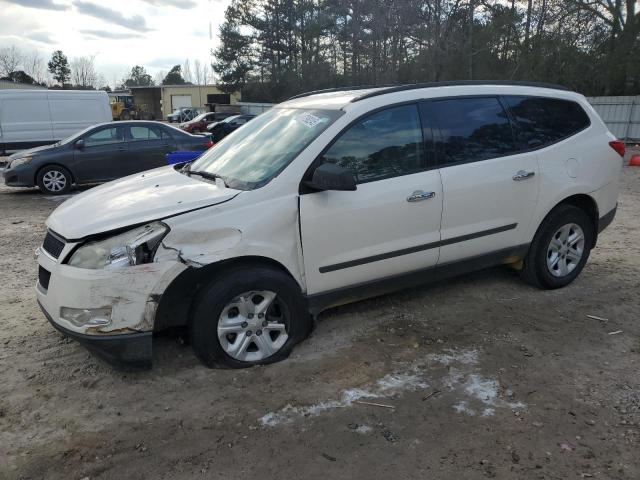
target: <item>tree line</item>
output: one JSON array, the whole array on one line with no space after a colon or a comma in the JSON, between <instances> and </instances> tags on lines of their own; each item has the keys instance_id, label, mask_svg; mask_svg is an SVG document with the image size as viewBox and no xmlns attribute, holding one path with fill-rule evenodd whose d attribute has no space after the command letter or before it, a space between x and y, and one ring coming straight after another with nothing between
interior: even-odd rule
<instances>
[{"instance_id":1,"label":"tree line","mask_svg":"<svg viewBox=\"0 0 640 480\"><path fill-rule=\"evenodd\" d=\"M6 47L0 47L0 80L43 86L51 88L74 89L97 89L111 91L105 76L96 70L96 56L86 56L74 57L70 60L60 49L53 52L48 63L38 51L25 53L14 45ZM202 62L195 60L192 65L190 60L186 59L183 65L175 65L168 71L159 71L154 77L147 72L144 66L136 65L120 80L114 79L112 84L115 89L127 89L132 87L162 85L208 84L213 81L213 73L208 62Z\"/></svg>"},{"instance_id":2,"label":"tree line","mask_svg":"<svg viewBox=\"0 0 640 480\"><path fill-rule=\"evenodd\" d=\"M220 29L220 45L213 53L213 67L224 90L230 92L241 89L246 101L279 101L299 92L340 86L427 82L464 79L488 79L542 81L562 84L587 95L640 94L640 14L637 0L275 0L232 0Z\"/></svg>"}]
</instances>

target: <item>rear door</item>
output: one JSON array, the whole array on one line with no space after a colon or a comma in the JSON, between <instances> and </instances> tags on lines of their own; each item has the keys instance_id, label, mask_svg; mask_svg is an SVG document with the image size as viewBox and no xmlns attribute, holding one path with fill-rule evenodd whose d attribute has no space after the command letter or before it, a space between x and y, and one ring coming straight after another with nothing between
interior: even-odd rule
<instances>
[{"instance_id":1,"label":"rear door","mask_svg":"<svg viewBox=\"0 0 640 480\"><path fill-rule=\"evenodd\" d=\"M437 100L423 103L424 108L436 121L438 128L436 134L437 152L444 195L441 228L442 242L439 263L443 264L513 248L526 242L526 234L537 202L539 173L538 160L535 152L521 152L517 145L514 130L504 107L498 97L468 97Z\"/></svg>"},{"instance_id":2,"label":"rear door","mask_svg":"<svg viewBox=\"0 0 640 480\"><path fill-rule=\"evenodd\" d=\"M127 153L128 145L125 140L125 128L121 125L108 125L94 129L83 136L84 148L80 149L74 149L74 161L73 174L78 182L104 181L121 177L127 175Z\"/></svg>"},{"instance_id":3,"label":"rear door","mask_svg":"<svg viewBox=\"0 0 640 480\"><path fill-rule=\"evenodd\" d=\"M168 137L161 127L148 125L138 125L134 123L127 126L128 134L128 141L129 145L128 152L127 173L131 174L167 165L166 154L174 150L175 144L172 138Z\"/></svg>"},{"instance_id":4,"label":"rear door","mask_svg":"<svg viewBox=\"0 0 640 480\"><path fill-rule=\"evenodd\" d=\"M316 163L334 163L351 170L357 181L357 191L328 191L303 193L300 197L301 232L308 294L312 294L363 283L433 266L438 262L442 192L440 175L429 160L430 143L425 147L417 103L392 107L372 114L357 121L337 138Z\"/></svg>"}]
</instances>

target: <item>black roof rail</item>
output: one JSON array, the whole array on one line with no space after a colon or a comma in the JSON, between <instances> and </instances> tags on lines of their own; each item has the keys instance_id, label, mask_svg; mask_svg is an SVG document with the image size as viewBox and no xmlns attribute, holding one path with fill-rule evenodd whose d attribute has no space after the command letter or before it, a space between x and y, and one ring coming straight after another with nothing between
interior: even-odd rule
<instances>
[{"instance_id":1,"label":"black roof rail","mask_svg":"<svg viewBox=\"0 0 640 480\"><path fill-rule=\"evenodd\" d=\"M388 88L397 87L397 84L389 84L385 85L373 85L351 86L331 88L316 90L298 94L291 97L286 100L291 100L305 97L318 94L336 92L357 90L361 90L375 88Z\"/></svg>"},{"instance_id":2,"label":"black roof rail","mask_svg":"<svg viewBox=\"0 0 640 480\"><path fill-rule=\"evenodd\" d=\"M425 88L431 88L447 86L471 86L475 85L512 86L525 86L545 88L568 91L570 89L564 86L555 84L540 82L512 81L486 80L464 80L462 81L450 81L408 84L387 86L373 92L370 92L352 99L350 103L377 96L401 91ZM370 85L368 88L375 88Z\"/></svg>"}]
</instances>

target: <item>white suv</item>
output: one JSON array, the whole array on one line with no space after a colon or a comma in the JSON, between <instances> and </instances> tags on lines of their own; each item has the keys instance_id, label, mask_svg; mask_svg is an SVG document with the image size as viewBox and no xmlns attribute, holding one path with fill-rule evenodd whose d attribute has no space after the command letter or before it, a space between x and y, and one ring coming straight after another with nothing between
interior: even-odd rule
<instances>
[{"instance_id":1,"label":"white suv","mask_svg":"<svg viewBox=\"0 0 640 480\"><path fill-rule=\"evenodd\" d=\"M63 203L47 220L48 232L39 254L38 302L54 327L79 341L118 367L150 367L152 333L168 327L187 326L196 355L205 365L248 366L282 360L312 329L312 315L329 307L415 284L500 264L514 265L528 282L542 288L561 288L574 280L584 266L600 232L615 216L624 143L617 141L582 95L548 85L482 82L453 83L323 91L294 97L252 120L191 164L163 167L91 189Z\"/></svg>"}]
</instances>

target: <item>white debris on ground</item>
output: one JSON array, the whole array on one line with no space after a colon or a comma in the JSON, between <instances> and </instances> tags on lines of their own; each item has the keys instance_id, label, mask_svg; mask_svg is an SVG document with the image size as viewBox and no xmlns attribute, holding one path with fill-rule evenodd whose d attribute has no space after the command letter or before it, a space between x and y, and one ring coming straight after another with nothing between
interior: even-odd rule
<instances>
[{"instance_id":1,"label":"white debris on ground","mask_svg":"<svg viewBox=\"0 0 640 480\"><path fill-rule=\"evenodd\" d=\"M474 416L479 414L484 417L494 416L497 408L507 408L513 410L525 409L526 405L520 402L509 402L499 397L500 386L498 380L480 375L477 371L480 353L476 350L447 350L442 353L427 355L425 359L408 365L405 372L398 372L384 376L371 385L343 390L340 394L339 399L329 400L306 406L287 405L277 412L269 412L259 419L261 425L272 427L285 423L290 423L299 418L314 416L336 409L350 407L359 400L390 397L409 391L423 390L429 387L429 382L425 377L427 369L437 364L448 367L449 373L439 381L446 388L455 395L464 397L452 406L456 412Z\"/></svg>"},{"instance_id":2,"label":"white debris on ground","mask_svg":"<svg viewBox=\"0 0 640 480\"><path fill-rule=\"evenodd\" d=\"M372 427L371 427L367 425L360 425L354 430L358 433L363 434L367 434L371 432L373 430Z\"/></svg>"},{"instance_id":3,"label":"white debris on ground","mask_svg":"<svg viewBox=\"0 0 640 480\"><path fill-rule=\"evenodd\" d=\"M288 404L278 412L270 412L259 419L263 426L275 426L282 423L288 423L300 417L316 416L327 411L352 406L354 402L367 398L379 398L388 397L408 390L413 391L428 388L429 385L422 380L419 375L411 373L396 373L387 375L380 379L372 386L343 390L339 400L330 400L307 406L298 407Z\"/></svg>"}]
</instances>

